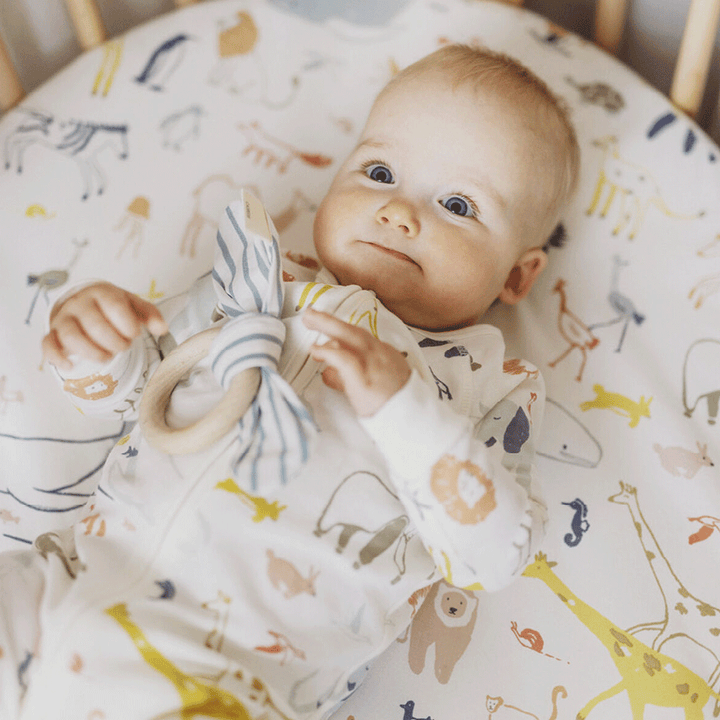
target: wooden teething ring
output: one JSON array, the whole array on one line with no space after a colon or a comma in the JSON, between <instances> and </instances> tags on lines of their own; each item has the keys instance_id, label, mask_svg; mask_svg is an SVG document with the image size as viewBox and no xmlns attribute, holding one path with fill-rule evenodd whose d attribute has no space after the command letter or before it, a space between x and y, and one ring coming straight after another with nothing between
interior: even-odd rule
<instances>
[{"instance_id":1,"label":"wooden teething ring","mask_svg":"<svg viewBox=\"0 0 720 720\"><path fill-rule=\"evenodd\" d=\"M139 411L139 422L146 439L154 448L171 455L190 454L204 449L230 431L246 412L257 392L260 382L260 369L255 367L246 369L233 378L229 387L219 403L201 419L186 427L175 429L167 425L166 410L171 393L177 384L208 352L215 335L220 331L220 327L212 327L190 337L171 352L160 364L149 380L142 396Z\"/></svg>"}]
</instances>

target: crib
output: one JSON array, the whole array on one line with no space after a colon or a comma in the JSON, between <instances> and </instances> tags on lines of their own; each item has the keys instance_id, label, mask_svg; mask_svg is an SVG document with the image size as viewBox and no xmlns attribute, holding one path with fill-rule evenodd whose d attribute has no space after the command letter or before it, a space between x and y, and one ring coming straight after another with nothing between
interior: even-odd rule
<instances>
[{"instance_id":1,"label":"crib","mask_svg":"<svg viewBox=\"0 0 720 720\"><path fill-rule=\"evenodd\" d=\"M109 40L92 1L66 0L84 53L27 97L0 44L0 145L0 242L3 278L0 288L0 550L30 546L37 536L79 521L89 534L104 532L91 510L106 453L129 431L123 423L89 419L68 405L39 352L48 308L71 284L89 278L105 278L154 301L178 293L210 268L219 213L243 187L250 187L267 205L285 246L297 257L312 256L312 216L341 159L353 145L372 99L394 72L447 41L478 43L509 54L533 68L569 106L583 153L580 189L559 230L548 243L549 265L523 304L492 309L486 321L501 328L511 353L535 361L546 379L547 399L538 454L550 517L542 549L519 580L500 593L466 592L472 610L465 625L453 624L435 605L418 600L412 628L378 659L331 720L424 720L548 718L695 720L720 716L720 321L720 149L694 120L701 105L720 14L720 0L693 0L668 99L613 57L622 35L628 0L597 0L594 44L513 2L481 0L400 0L372 3L265 0L176 1L177 9ZM96 719L120 718L115 708L98 708Z\"/></svg>"}]
</instances>

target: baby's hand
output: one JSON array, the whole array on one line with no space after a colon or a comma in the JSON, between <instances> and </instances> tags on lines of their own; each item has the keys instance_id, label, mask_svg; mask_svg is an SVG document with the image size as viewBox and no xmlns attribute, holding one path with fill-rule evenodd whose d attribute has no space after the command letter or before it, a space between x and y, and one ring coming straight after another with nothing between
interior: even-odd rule
<instances>
[{"instance_id":1,"label":"baby's hand","mask_svg":"<svg viewBox=\"0 0 720 720\"><path fill-rule=\"evenodd\" d=\"M102 282L85 287L67 299L52 311L49 332L42 341L43 354L45 359L62 370L70 370L73 366L69 358L73 356L100 363L106 363L118 353L128 348L134 338L140 334L143 326L156 336L168 331L167 325L158 309L152 304L129 292L109 283Z\"/></svg>"},{"instance_id":2,"label":"baby's hand","mask_svg":"<svg viewBox=\"0 0 720 720\"><path fill-rule=\"evenodd\" d=\"M326 363L327 367L323 373L323 380L329 387L344 392L358 416L369 417L379 410L392 396L404 386L412 373L406 359L398 350L374 337L370 332L342 321L329 314L308 309L304 314L303 321L308 328L321 332L330 338L326 343L311 347L311 356L317 361Z\"/></svg>"}]
</instances>

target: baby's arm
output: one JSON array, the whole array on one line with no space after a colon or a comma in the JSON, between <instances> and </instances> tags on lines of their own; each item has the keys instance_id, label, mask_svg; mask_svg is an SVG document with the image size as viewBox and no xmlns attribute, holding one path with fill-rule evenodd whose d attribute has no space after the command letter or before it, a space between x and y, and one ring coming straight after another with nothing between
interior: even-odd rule
<instances>
[{"instance_id":1,"label":"baby's arm","mask_svg":"<svg viewBox=\"0 0 720 720\"><path fill-rule=\"evenodd\" d=\"M387 460L395 488L424 544L431 554L440 573L452 584L473 589L498 590L519 575L532 558L543 538L546 520L546 510L533 460L534 423L517 429L519 437L528 436L518 455L506 453L503 432L496 427L504 417L507 425L509 408L527 408L531 403L537 416L542 405L542 381L530 378L522 380L479 420L459 414L448 401L439 399L437 389L423 382L417 373L413 373L408 383L373 416L363 420L363 424Z\"/></svg>"},{"instance_id":2,"label":"baby's arm","mask_svg":"<svg viewBox=\"0 0 720 720\"><path fill-rule=\"evenodd\" d=\"M472 588L499 589L522 571L543 537L546 514L533 461L533 423L518 421L518 435L527 435L521 452L508 456L496 425L503 416L509 423L508 408L526 411L533 404L538 414L544 393L541 379L531 374L521 381L482 418L471 418L457 413L449 403L438 399L437 389L427 385L411 370L404 356L363 329L347 324L327 314L306 311L304 323L331 338L325 344L313 346L312 357L329 365L322 375L326 383L346 396L387 459L395 487L414 524L442 574L453 584Z\"/></svg>"},{"instance_id":3,"label":"baby's arm","mask_svg":"<svg viewBox=\"0 0 720 720\"><path fill-rule=\"evenodd\" d=\"M107 363L117 354L128 349L133 341L145 327L156 336L167 332L167 325L158 309L152 304L129 292L109 283L101 282L84 287L52 309L49 331L42 341L43 357L60 370L70 371L73 367L72 356L97 363Z\"/></svg>"}]
</instances>

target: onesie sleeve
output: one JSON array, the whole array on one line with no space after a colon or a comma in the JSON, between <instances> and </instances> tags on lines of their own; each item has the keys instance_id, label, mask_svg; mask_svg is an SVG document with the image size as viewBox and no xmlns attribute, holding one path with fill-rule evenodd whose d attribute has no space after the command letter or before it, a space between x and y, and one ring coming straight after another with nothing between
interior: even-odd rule
<instances>
[{"instance_id":1,"label":"onesie sleeve","mask_svg":"<svg viewBox=\"0 0 720 720\"><path fill-rule=\"evenodd\" d=\"M143 329L140 335L135 338L128 349L119 353L107 363L99 363L83 360L76 360L72 369L68 371L54 368L55 373L70 402L84 414L107 419L118 419L131 422L136 420L139 412L139 401L147 380L161 359L161 354L157 341L150 333Z\"/></svg>"},{"instance_id":2,"label":"onesie sleeve","mask_svg":"<svg viewBox=\"0 0 720 720\"><path fill-rule=\"evenodd\" d=\"M533 460L534 427L538 424L532 417L540 417L544 396L540 373L517 380L506 394L480 417L469 417L459 413L414 371L408 383L373 416L361 421L385 456L398 494L441 574L452 584L469 589L498 590L519 575L533 556L543 536L546 513Z\"/></svg>"},{"instance_id":3,"label":"onesie sleeve","mask_svg":"<svg viewBox=\"0 0 720 720\"><path fill-rule=\"evenodd\" d=\"M98 363L77 359L72 369L67 372L54 367L55 373L69 400L84 414L106 419L118 419L129 422L137 420L141 395L148 380L165 354L192 334L210 324L216 301L209 274L197 280L189 290L159 303L158 307L170 328L170 333L160 338L155 338L145 329L135 338L128 349L119 353L108 363ZM87 281L72 288L56 301L62 302L88 284Z\"/></svg>"}]
</instances>

